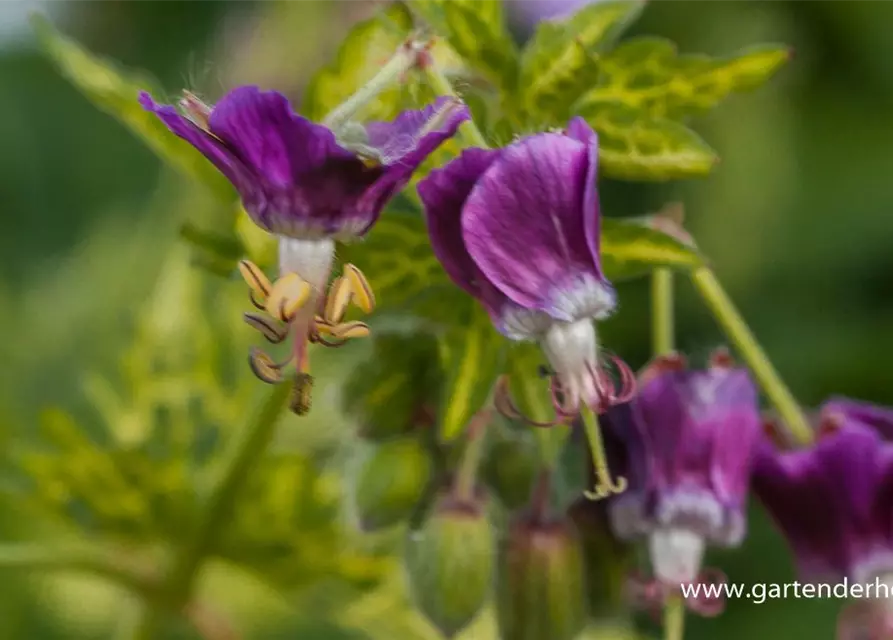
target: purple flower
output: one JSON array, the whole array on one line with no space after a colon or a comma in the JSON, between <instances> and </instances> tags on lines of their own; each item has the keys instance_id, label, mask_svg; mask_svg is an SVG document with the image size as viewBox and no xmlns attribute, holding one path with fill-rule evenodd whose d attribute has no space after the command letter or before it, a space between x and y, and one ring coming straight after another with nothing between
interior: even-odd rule
<instances>
[{"instance_id":1,"label":"purple flower","mask_svg":"<svg viewBox=\"0 0 893 640\"><path fill-rule=\"evenodd\" d=\"M572 412L583 402L599 407L607 393L604 378L598 368L596 335L592 320L608 317L617 305L614 290L602 272L599 255L600 213L596 183L598 148L596 135L581 118L574 118L564 132L534 134L498 150L470 149L443 168L433 171L417 188L425 207L433 250L453 281L483 304L498 330L513 340L535 340L541 343L560 383L565 408Z\"/></svg>"},{"instance_id":2,"label":"purple flower","mask_svg":"<svg viewBox=\"0 0 893 640\"><path fill-rule=\"evenodd\" d=\"M453 98L441 98L421 111L405 111L392 122L347 127L334 131L294 113L284 95L250 86L235 88L210 110L190 95L184 102L188 116L181 115L173 106L156 104L146 92L139 95L142 106L157 115L175 134L192 144L235 185L251 218L262 228L277 235L303 240L326 238L344 240L362 236L371 228L388 200L408 182L414 170L469 117L467 108Z\"/></svg>"},{"instance_id":3,"label":"purple flower","mask_svg":"<svg viewBox=\"0 0 893 640\"><path fill-rule=\"evenodd\" d=\"M781 529L793 549L801 578L808 581L837 582L846 577L852 582L869 583L876 579L893 580L893 445L886 443L876 424L865 421L864 403L836 399L822 406L822 428L817 442L811 448L787 452L778 450L768 438L761 442L755 459L754 478L755 493ZM889 412L883 425L888 431L891 425Z\"/></svg>"},{"instance_id":4,"label":"purple flower","mask_svg":"<svg viewBox=\"0 0 893 640\"><path fill-rule=\"evenodd\" d=\"M531 28L541 20L561 20L567 18L575 12L590 4L601 0L512 0L507 6L512 21L526 28Z\"/></svg>"},{"instance_id":5,"label":"purple flower","mask_svg":"<svg viewBox=\"0 0 893 640\"><path fill-rule=\"evenodd\" d=\"M627 422L625 431L631 433L628 453L629 489L612 500L610 507L612 524L617 535L627 539L648 535L655 574L663 582L670 584L692 582L698 576L705 544L728 547L741 544L746 528L746 502L753 452L762 429L756 390L747 370L733 366L725 352L717 352L707 370L688 370L679 356L656 359L640 377L638 393L627 408L619 407L608 412L612 422Z\"/></svg>"}]
</instances>

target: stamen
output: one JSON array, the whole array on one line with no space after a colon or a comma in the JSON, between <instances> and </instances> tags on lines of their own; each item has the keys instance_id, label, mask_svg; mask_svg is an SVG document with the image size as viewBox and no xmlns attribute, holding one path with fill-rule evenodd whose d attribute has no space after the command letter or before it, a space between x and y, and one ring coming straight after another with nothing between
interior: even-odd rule
<instances>
[{"instance_id":1,"label":"stamen","mask_svg":"<svg viewBox=\"0 0 893 640\"><path fill-rule=\"evenodd\" d=\"M620 375L619 388L615 386L612 377L606 370L599 366L587 365L590 374L593 378L598 396L597 405L592 408L599 413L603 413L612 407L630 401L635 394L637 387L637 382L635 376L629 366L621 359L615 356L611 356L611 360Z\"/></svg>"},{"instance_id":2,"label":"stamen","mask_svg":"<svg viewBox=\"0 0 893 640\"><path fill-rule=\"evenodd\" d=\"M634 608L647 612L659 620L661 610L668 596L679 593L680 589L678 585L672 585L663 583L655 577L649 577L635 570L630 574L626 584L626 598ZM722 613L725 607L724 591L720 588L689 590L698 593L685 599L687 609L694 613L703 617L715 617ZM725 574L719 569L707 568L697 576L697 584L706 585L721 585L727 582Z\"/></svg>"},{"instance_id":3,"label":"stamen","mask_svg":"<svg viewBox=\"0 0 893 640\"><path fill-rule=\"evenodd\" d=\"M523 414L517 407L513 401L511 395L508 376L504 375L498 379L494 389L493 403L498 412L509 420L515 420L523 422L531 426L541 428L550 428L566 422L563 418L557 418L549 422L542 422L536 421Z\"/></svg>"},{"instance_id":4,"label":"stamen","mask_svg":"<svg viewBox=\"0 0 893 640\"><path fill-rule=\"evenodd\" d=\"M720 588L706 588L692 591L697 595L690 596L685 600L689 610L703 617L715 617L721 614L725 608L725 599L724 590ZM727 582L727 577L720 569L712 568L707 568L699 574L697 582L705 586L722 585Z\"/></svg>"},{"instance_id":5,"label":"stamen","mask_svg":"<svg viewBox=\"0 0 893 640\"><path fill-rule=\"evenodd\" d=\"M332 336L338 339L346 340L350 339L368 337L370 334L370 329L364 322L354 321L337 325L332 328Z\"/></svg>"},{"instance_id":6,"label":"stamen","mask_svg":"<svg viewBox=\"0 0 893 640\"><path fill-rule=\"evenodd\" d=\"M257 348L252 348L249 357L249 364L256 377L265 382L271 384L276 384L282 382L284 378L281 370L290 363L292 358L277 364L268 354Z\"/></svg>"},{"instance_id":7,"label":"stamen","mask_svg":"<svg viewBox=\"0 0 893 640\"><path fill-rule=\"evenodd\" d=\"M270 292L272 286L269 280L260 268L250 261L246 260L239 261L238 268L243 278L248 285L252 293L259 296L260 305L259 306L252 294L252 302L261 309Z\"/></svg>"},{"instance_id":8,"label":"stamen","mask_svg":"<svg viewBox=\"0 0 893 640\"><path fill-rule=\"evenodd\" d=\"M287 323L291 321L310 296L312 289L308 283L295 273L290 273L280 279L273 285L266 302L266 310L273 317Z\"/></svg>"},{"instance_id":9,"label":"stamen","mask_svg":"<svg viewBox=\"0 0 893 640\"><path fill-rule=\"evenodd\" d=\"M274 320L261 314L245 313L243 317L247 324L257 330L270 342L274 344L280 344L288 335L287 329L274 325Z\"/></svg>"},{"instance_id":10,"label":"stamen","mask_svg":"<svg viewBox=\"0 0 893 640\"><path fill-rule=\"evenodd\" d=\"M179 100L179 105L193 123L204 131L208 132L209 128L209 119L211 112L211 108L190 91L183 89L183 97Z\"/></svg>"},{"instance_id":11,"label":"stamen","mask_svg":"<svg viewBox=\"0 0 893 640\"><path fill-rule=\"evenodd\" d=\"M363 312L369 314L374 310L376 303L374 293L368 281L362 272L355 266L351 264L344 264L343 271L344 276L350 284L351 293L353 294L353 300Z\"/></svg>"},{"instance_id":12,"label":"stamen","mask_svg":"<svg viewBox=\"0 0 893 640\"><path fill-rule=\"evenodd\" d=\"M324 316L326 321L333 325L339 324L343 318L346 312L351 299L351 289L350 282L343 276L335 279L331 285L327 295Z\"/></svg>"}]
</instances>

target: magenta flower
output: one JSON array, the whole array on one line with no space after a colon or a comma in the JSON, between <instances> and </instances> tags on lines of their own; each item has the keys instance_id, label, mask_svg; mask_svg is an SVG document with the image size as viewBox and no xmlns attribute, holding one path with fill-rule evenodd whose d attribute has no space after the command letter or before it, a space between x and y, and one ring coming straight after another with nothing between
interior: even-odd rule
<instances>
[{"instance_id":1,"label":"magenta flower","mask_svg":"<svg viewBox=\"0 0 893 640\"><path fill-rule=\"evenodd\" d=\"M615 291L603 274L600 263L600 214L596 182L598 149L597 136L581 118L574 118L563 133L543 133L527 137L499 150L470 149L443 168L433 171L417 188L424 203L433 250L452 280L484 305L498 330L513 340L539 341L557 377L563 413L575 414L581 402L598 409L616 399L598 362L598 348L593 321L608 317L616 307Z\"/></svg>"},{"instance_id":2,"label":"magenta flower","mask_svg":"<svg viewBox=\"0 0 893 640\"><path fill-rule=\"evenodd\" d=\"M779 527L793 550L800 579L808 582L836 584L846 579L852 584L887 586L893 592L893 446L885 441L885 434L893 433L893 413L882 408L844 399L835 399L823 405L818 439L814 446L804 450L780 451L769 437L758 446L754 470L754 491ZM850 625L881 627L893 633L893 616L884 593L864 593L877 601L849 610L841 619L841 638L850 636Z\"/></svg>"},{"instance_id":3,"label":"magenta flower","mask_svg":"<svg viewBox=\"0 0 893 640\"><path fill-rule=\"evenodd\" d=\"M733 367L725 351L714 355L707 370L687 370L680 356L657 359L640 376L638 393L628 406L612 409L608 416L629 422L620 433L629 432L629 490L611 500L610 508L613 530L622 539L648 536L654 572L659 581L670 586L697 580L706 544L730 548L741 543L746 529L746 503L753 453L762 430L757 391L746 369Z\"/></svg>"},{"instance_id":4,"label":"magenta flower","mask_svg":"<svg viewBox=\"0 0 893 640\"><path fill-rule=\"evenodd\" d=\"M157 115L174 133L196 147L235 185L251 218L269 233L300 239L332 238L343 240L362 236L372 227L388 200L407 183L415 169L470 116L465 106L451 98L441 98L423 110L402 112L392 123L379 122L341 132L313 122L293 112L286 97L276 92L245 86L234 89L205 113L196 113L196 101L187 102L189 116L182 115L172 106L156 104L147 93L140 94L140 104Z\"/></svg>"}]
</instances>

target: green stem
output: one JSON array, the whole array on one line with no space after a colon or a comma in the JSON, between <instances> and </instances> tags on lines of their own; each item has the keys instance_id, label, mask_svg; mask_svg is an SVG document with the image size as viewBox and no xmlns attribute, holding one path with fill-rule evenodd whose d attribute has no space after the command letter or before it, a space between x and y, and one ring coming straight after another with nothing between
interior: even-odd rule
<instances>
[{"instance_id":1,"label":"green stem","mask_svg":"<svg viewBox=\"0 0 893 640\"><path fill-rule=\"evenodd\" d=\"M611 477L597 416L595 412L589 407L584 405L581 411L581 416L594 464L596 480L593 491L584 491L584 495L591 500L597 500L621 493L627 488L627 482L625 478L619 477L615 480Z\"/></svg>"},{"instance_id":2,"label":"green stem","mask_svg":"<svg viewBox=\"0 0 893 640\"><path fill-rule=\"evenodd\" d=\"M671 269L664 267L653 269L651 278L652 318L652 349L655 356L671 354L675 349L674 330L674 290L673 273Z\"/></svg>"},{"instance_id":3,"label":"green stem","mask_svg":"<svg viewBox=\"0 0 893 640\"><path fill-rule=\"evenodd\" d=\"M432 61L425 66L425 70L428 81L436 94L440 96L451 96L457 99L461 100L450 82L441 69ZM484 148L488 148L489 146L480 130L473 120L469 119L462 124L459 129L460 135L466 139L466 143L464 146Z\"/></svg>"},{"instance_id":4,"label":"green stem","mask_svg":"<svg viewBox=\"0 0 893 640\"><path fill-rule=\"evenodd\" d=\"M457 470L454 488L455 496L461 500L471 501L475 497L478 470L484 455L486 438L486 429L492 418L492 410L488 408L480 411L473 416L467 428L468 440Z\"/></svg>"},{"instance_id":5,"label":"green stem","mask_svg":"<svg viewBox=\"0 0 893 640\"><path fill-rule=\"evenodd\" d=\"M682 597L678 595L668 596L665 604L663 620L664 632L664 640L683 640L684 636L685 614L685 603Z\"/></svg>"},{"instance_id":6,"label":"green stem","mask_svg":"<svg viewBox=\"0 0 893 640\"><path fill-rule=\"evenodd\" d=\"M396 83L403 75L416 66L427 45L424 41L409 40L400 46L387 63L381 68L377 74L324 118L323 123L331 129L338 129L344 125L362 108L373 100L380 94Z\"/></svg>"},{"instance_id":7,"label":"green stem","mask_svg":"<svg viewBox=\"0 0 893 640\"><path fill-rule=\"evenodd\" d=\"M712 271L705 266L693 271L692 279L701 296L754 374L763 390L796 440L803 445L813 441L813 432L798 403L779 375Z\"/></svg>"},{"instance_id":8,"label":"green stem","mask_svg":"<svg viewBox=\"0 0 893 640\"><path fill-rule=\"evenodd\" d=\"M265 452L274 434L277 422L293 390L288 384L280 384L275 386L252 424L246 428L242 442L227 465L220 481L214 488L190 540L176 560L164 590L167 601L172 608L181 609L189 600L192 589L199 572L207 558L213 551L220 534L224 529L240 490L253 467ZM146 607L133 636L133 640L149 640L155 637L160 623L158 608Z\"/></svg>"}]
</instances>

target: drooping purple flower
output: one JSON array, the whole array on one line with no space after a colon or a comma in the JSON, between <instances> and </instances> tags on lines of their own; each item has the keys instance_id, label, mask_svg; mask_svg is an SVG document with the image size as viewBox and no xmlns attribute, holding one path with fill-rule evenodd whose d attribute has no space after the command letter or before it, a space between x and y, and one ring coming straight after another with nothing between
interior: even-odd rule
<instances>
[{"instance_id":1,"label":"drooping purple flower","mask_svg":"<svg viewBox=\"0 0 893 640\"><path fill-rule=\"evenodd\" d=\"M443 168L433 171L417 188L424 203L433 250L453 281L483 304L498 330L512 340L535 340L541 344L559 381L563 408L572 414L582 403L599 408L611 393L598 363L598 348L593 321L609 316L617 305L614 289L604 276L600 262L600 212L596 182L598 149L597 136L582 118L574 118L564 132L531 135L500 149L469 149Z\"/></svg>"},{"instance_id":2,"label":"drooping purple flower","mask_svg":"<svg viewBox=\"0 0 893 640\"><path fill-rule=\"evenodd\" d=\"M780 450L773 439L767 437L759 444L755 458L753 487L756 495L783 533L792 549L800 579L806 582L836 584L846 581L864 586L863 600L843 610L838 625L838 639L886 638L893 634L893 610L888 596L893 592L893 445L886 440L893 424L890 410L856 401L836 397L822 406L817 442L809 448L791 451Z\"/></svg>"},{"instance_id":3,"label":"drooping purple flower","mask_svg":"<svg viewBox=\"0 0 893 640\"><path fill-rule=\"evenodd\" d=\"M470 116L466 107L448 96L419 111L405 111L392 122L332 130L294 113L286 97L274 91L262 91L253 85L234 89L213 107L196 117L194 108L189 115L183 115L173 106L157 104L147 92L140 95L141 104L160 118L173 133L191 143L229 179L240 194L247 212L258 225L273 234L299 239L332 238L346 240L361 236L371 228L388 200L408 182L414 170Z\"/></svg>"},{"instance_id":4,"label":"drooping purple flower","mask_svg":"<svg viewBox=\"0 0 893 640\"><path fill-rule=\"evenodd\" d=\"M717 352L707 370L688 370L680 356L656 359L640 376L638 393L627 407L617 407L609 412L609 418L627 422L625 430L635 436L629 442L627 475L630 485L626 492L612 499L610 506L612 525L617 535L626 539L648 536L654 572L660 581L667 584L690 583L697 578L706 544L727 547L740 545L746 530L746 502L753 452L761 432L761 420L756 389L746 369L734 367L724 352Z\"/></svg>"},{"instance_id":5,"label":"drooping purple flower","mask_svg":"<svg viewBox=\"0 0 893 640\"><path fill-rule=\"evenodd\" d=\"M799 573L804 580L834 582L845 578L865 584L880 576L893 579L893 448L871 424L863 421L859 404L843 405L837 400L822 406L823 426L816 444L808 449L781 452L767 437L758 447L754 471L754 491L788 539L795 555Z\"/></svg>"}]
</instances>

